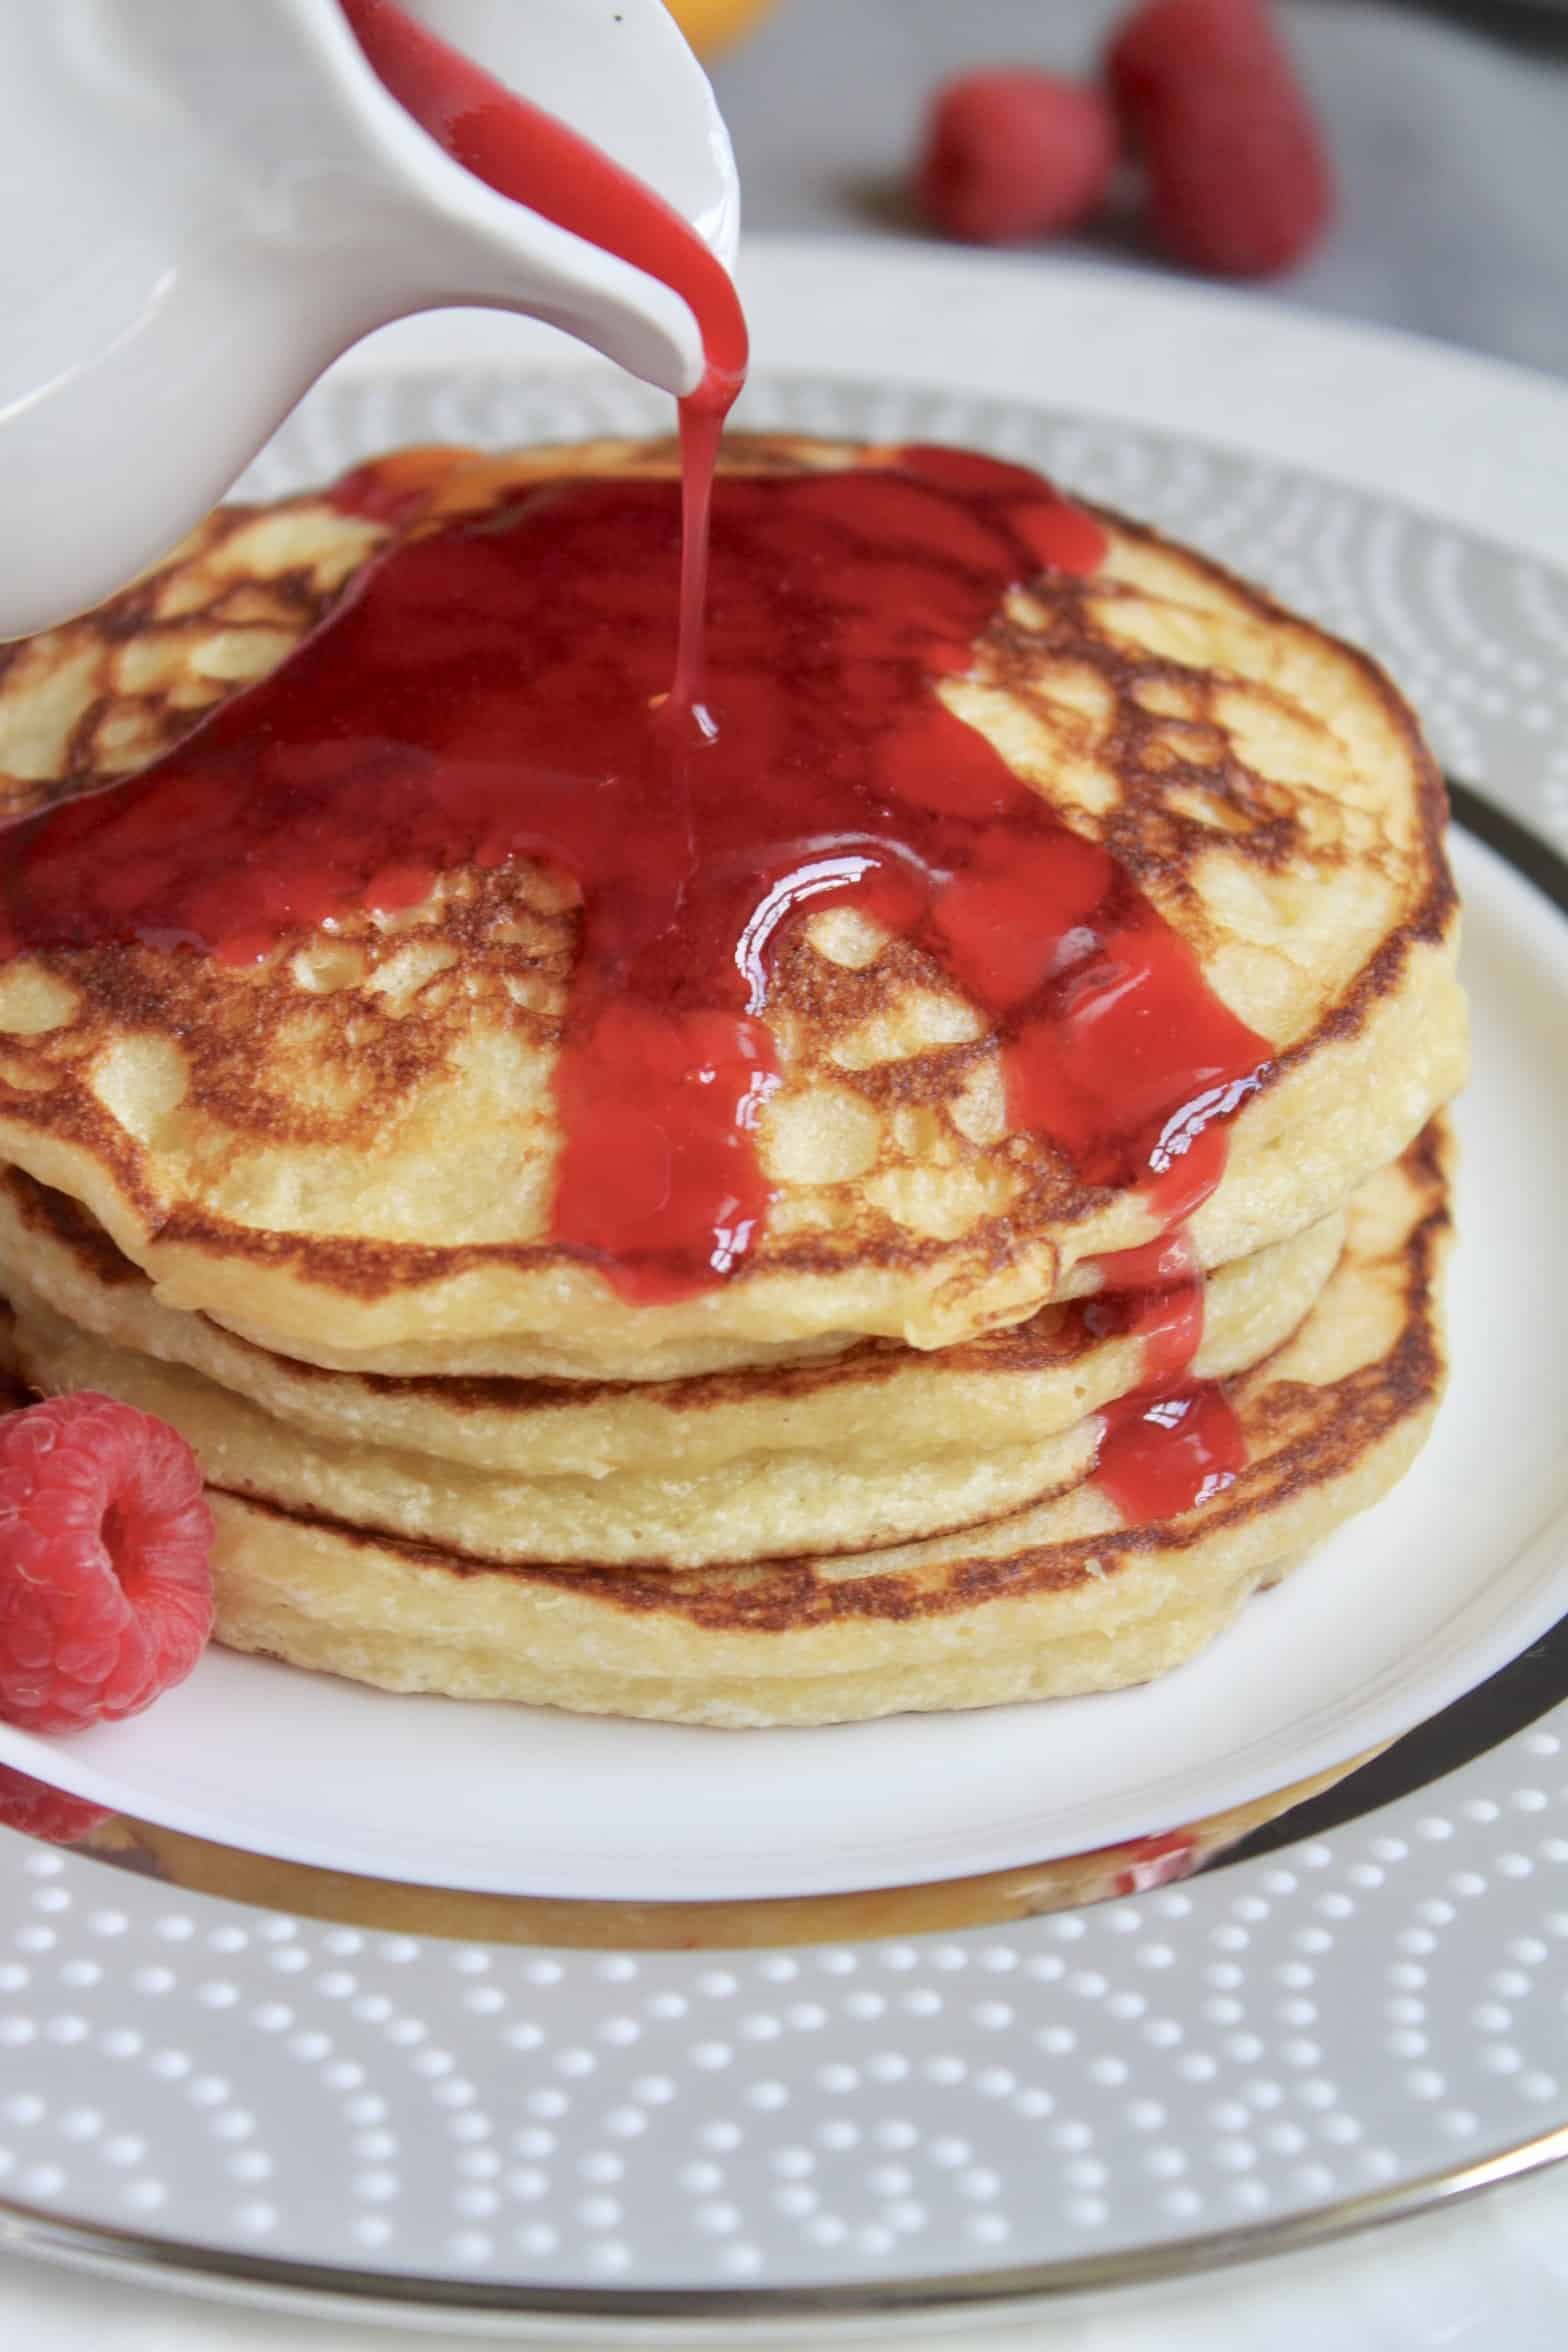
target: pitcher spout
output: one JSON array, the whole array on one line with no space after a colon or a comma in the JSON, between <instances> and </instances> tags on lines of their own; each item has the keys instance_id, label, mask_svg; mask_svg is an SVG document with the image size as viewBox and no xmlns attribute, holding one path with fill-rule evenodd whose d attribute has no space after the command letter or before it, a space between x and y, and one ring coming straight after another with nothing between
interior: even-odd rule
<instances>
[{"instance_id":1,"label":"pitcher spout","mask_svg":"<svg viewBox=\"0 0 1568 2352\"><path fill-rule=\"evenodd\" d=\"M687 303L669 285L494 190L442 150L377 76L336 0L2 0L8 71L0 82L0 151L15 192L0 239L0 287L9 327L0 354L0 519L12 559L0 571L0 639L39 630L97 603L166 553L220 498L311 382L349 344L396 317L449 304L493 306L546 320L672 394L692 391L704 372L702 339ZM476 51L497 76L639 171L706 240L716 270L732 257L736 223L733 161L707 85L657 0L618 0L614 12L571 0L530 0L499 12L476 0L415 0L414 15Z\"/></svg>"}]
</instances>

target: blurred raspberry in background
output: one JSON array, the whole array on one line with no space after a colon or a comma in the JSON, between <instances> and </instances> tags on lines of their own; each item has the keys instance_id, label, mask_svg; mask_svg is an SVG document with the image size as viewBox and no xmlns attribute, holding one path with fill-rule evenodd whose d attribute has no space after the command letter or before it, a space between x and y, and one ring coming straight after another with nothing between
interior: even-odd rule
<instances>
[{"instance_id":1,"label":"blurred raspberry in background","mask_svg":"<svg viewBox=\"0 0 1568 2352\"><path fill-rule=\"evenodd\" d=\"M1033 69L1016 67L977 72L945 85L932 103L916 173L916 199L929 221L949 235L982 243L1045 237L1071 229L1095 211L1107 193L1118 152L1118 132L1112 109L1100 90Z\"/></svg>"},{"instance_id":2,"label":"blurred raspberry in background","mask_svg":"<svg viewBox=\"0 0 1568 2352\"><path fill-rule=\"evenodd\" d=\"M1111 95L1131 151L1144 169L1148 225L1155 240L1177 260L1218 275L1271 275L1302 260L1326 228L1334 208L1332 176L1323 139L1294 69L1269 0L1150 0L1122 21L1104 60Z\"/></svg>"},{"instance_id":3,"label":"blurred raspberry in background","mask_svg":"<svg viewBox=\"0 0 1568 2352\"><path fill-rule=\"evenodd\" d=\"M1102 63L1078 82L1028 66L980 70L947 83L932 101L914 174L915 201L931 224L951 236L985 244L1040 239L1076 228L1095 213L1107 197L1119 152L1138 175L1136 212L1156 246L1191 267L1226 276L1267 276L1291 267L1314 247L1333 212L1332 179L1324 142L1295 75L1268 0L1147 0L1119 22Z\"/></svg>"},{"instance_id":4,"label":"blurred raspberry in background","mask_svg":"<svg viewBox=\"0 0 1568 2352\"><path fill-rule=\"evenodd\" d=\"M741 170L745 236L902 239L1005 234L1004 261L1025 277L1034 253L1056 268L1200 269L1259 282L1293 305L1404 328L1568 376L1568 139L1568 0L1256 0L1220 23L1234 54L1247 51L1246 21L1271 47L1262 96L1277 99L1285 76L1285 112L1245 99L1247 77L1203 65L1203 145L1218 140L1212 160L1189 149L1194 92L1159 98L1164 130L1149 125L1131 64L1121 90L1120 156L1104 194L1071 226L1017 228L997 210L938 227L921 201L921 185L951 188L961 175L949 160L938 171L921 144L939 92L1015 68L1111 99L1112 53L1137 10L1134 0L773 0L717 57L711 70ZM1167 39L1182 70L1215 43L1194 31ZM996 158L964 165L995 204Z\"/></svg>"}]
</instances>

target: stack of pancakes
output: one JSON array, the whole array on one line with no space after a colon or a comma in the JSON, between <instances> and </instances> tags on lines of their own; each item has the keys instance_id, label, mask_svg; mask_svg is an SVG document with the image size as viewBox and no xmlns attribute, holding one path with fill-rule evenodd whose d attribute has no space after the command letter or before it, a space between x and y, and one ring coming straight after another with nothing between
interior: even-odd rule
<instances>
[{"instance_id":1,"label":"stack of pancakes","mask_svg":"<svg viewBox=\"0 0 1568 2352\"><path fill-rule=\"evenodd\" d=\"M1191 554L1105 514L1110 557L1090 582L1016 592L945 695L1073 829L1108 846L1275 1059L1230 1126L1228 1166L1190 1233L1210 1280L1196 1376L1224 1381L1247 1451L1233 1484L1176 1517L1129 1525L1094 1474L1107 1408L1145 1381L1144 1340L1095 1303L1101 1259L1158 1234L1143 1194L1085 1185L1050 1139L1009 1125L996 1037L923 951L843 907L801 919L777 952L767 1011L783 1076L758 1129L772 1203L763 1243L733 1279L677 1301L633 1304L548 1235L560 1130L551 1083L579 918L571 889L543 866L450 874L406 913L346 917L242 968L154 944L103 942L0 959L0 1264L15 1370L33 1389L110 1391L181 1428L204 1463L216 1518L219 1639L384 1686L726 1725L809 1723L1114 1687L1159 1674L1193 1653L1316 1540L1386 1491L1417 1452L1440 1395L1449 1148L1438 1112L1463 1080L1466 1045L1441 786L1408 709L1375 666ZM309 497L221 512L167 564L99 613L0 655L0 805L19 815L143 765L290 650L389 539L502 507L527 485L585 471L668 471L668 450L600 445L496 459L435 452L406 466L394 523ZM848 463L849 451L739 443L742 468Z\"/></svg>"}]
</instances>

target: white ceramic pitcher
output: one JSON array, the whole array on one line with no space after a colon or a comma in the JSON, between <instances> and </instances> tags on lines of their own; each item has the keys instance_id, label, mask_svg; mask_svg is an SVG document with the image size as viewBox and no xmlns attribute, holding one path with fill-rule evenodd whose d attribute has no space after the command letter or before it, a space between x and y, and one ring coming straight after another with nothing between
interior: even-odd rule
<instances>
[{"instance_id":1,"label":"white ceramic pitcher","mask_svg":"<svg viewBox=\"0 0 1568 2352\"><path fill-rule=\"evenodd\" d=\"M686 304L662 284L493 192L444 155L391 98L368 66L334 0L0 0L0 639L47 626L99 601L158 558L218 500L305 389L344 347L390 319L438 306L477 304L526 313L561 327L651 382L679 394L701 378L701 344ZM659 0L404 0L411 13L533 102L560 116L681 211L728 266L739 223L733 156L709 86Z\"/></svg>"}]
</instances>

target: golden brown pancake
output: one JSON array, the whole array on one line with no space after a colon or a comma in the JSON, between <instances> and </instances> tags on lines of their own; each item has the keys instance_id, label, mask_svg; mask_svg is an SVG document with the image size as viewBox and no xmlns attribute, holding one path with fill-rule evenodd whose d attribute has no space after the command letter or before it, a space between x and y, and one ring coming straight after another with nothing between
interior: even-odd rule
<instances>
[{"instance_id":1,"label":"golden brown pancake","mask_svg":"<svg viewBox=\"0 0 1568 2352\"><path fill-rule=\"evenodd\" d=\"M1445 1376L1439 1286L1449 1238L1447 1137L1440 1121L1355 1197L1341 1261L1302 1326L1269 1360L1226 1385L1247 1443L1246 1466L1222 1493L1175 1518L1129 1526L1092 1478L975 1531L861 1554L671 1572L491 1567L214 1489L219 1637L233 1645L391 1688L727 1726L805 1724L1029 1699L1124 1686L1165 1672L1206 1645L1258 1587L1276 1581L1304 1550L1387 1491L1420 1448Z\"/></svg>"},{"instance_id":2,"label":"golden brown pancake","mask_svg":"<svg viewBox=\"0 0 1568 2352\"><path fill-rule=\"evenodd\" d=\"M1102 1297L1045 1308L1028 1321L931 1354L870 1340L838 1353L741 1372L648 1383L410 1377L336 1373L258 1347L203 1317L163 1308L148 1281L79 1204L12 1170L0 1172L0 1279L85 1332L166 1364L184 1366L308 1435L381 1444L493 1472L600 1480L614 1473L710 1473L766 1449L834 1458L871 1445L885 1462L915 1460L945 1446L993 1448L1056 1432L1134 1386L1144 1376L1143 1348L1128 1318ZM1219 1269L1208 1285L1197 1375L1214 1378L1256 1362L1303 1317L1340 1254L1345 1224L1340 1210L1288 1241Z\"/></svg>"},{"instance_id":3,"label":"golden brown pancake","mask_svg":"<svg viewBox=\"0 0 1568 2352\"><path fill-rule=\"evenodd\" d=\"M51 950L0 962L0 1158L86 1206L173 1312L202 1316L280 1355L357 1373L656 1381L831 1352L871 1337L946 1348L1094 1287L1093 1258L1149 1239L1153 1213L1136 1193L1087 1187L1046 1137L1009 1129L995 1035L922 950L842 908L804 922L779 950L767 1015L785 1074L758 1134L774 1204L763 1245L731 1281L691 1299L630 1310L599 1273L549 1237L560 1132L551 1083L578 935L575 897L558 875L518 863L496 874L449 874L422 907L293 938L259 968L228 967L139 944ZM1441 787L1409 711L1375 665L1197 557L1108 514L1109 560L1088 583L1052 576L1010 598L944 694L1072 829L1107 845L1198 957L1210 988L1275 1048L1265 1081L1233 1121L1229 1172L1194 1222L1204 1262L1223 1266L1315 1225L1403 1147L1462 1080L1465 1045ZM0 800L17 809L90 788L178 740L200 714L278 661L390 532L309 497L217 516L178 555L101 611L0 657ZM490 460L439 452L409 462L406 532L499 507L525 487L589 471L670 470L669 450L601 444ZM735 467L842 466L867 452L776 441L734 447Z\"/></svg>"},{"instance_id":4,"label":"golden brown pancake","mask_svg":"<svg viewBox=\"0 0 1568 2352\"><path fill-rule=\"evenodd\" d=\"M875 1341L822 1361L657 1384L410 1380L322 1371L258 1349L200 1317L172 1313L78 1206L13 1171L0 1184L0 1271L19 1317L15 1354L38 1389L108 1391L180 1429L210 1477L230 1490L488 1560L682 1567L816 1550L853 1550L972 1525L1074 1482L1098 1451L1098 1412L1144 1379L1146 1342L1112 1304L1047 1307L1028 1323L931 1356ZM1196 1376L1224 1378L1272 1353L1309 1311L1341 1254L1344 1215L1217 1272L1209 1284Z\"/></svg>"}]
</instances>

